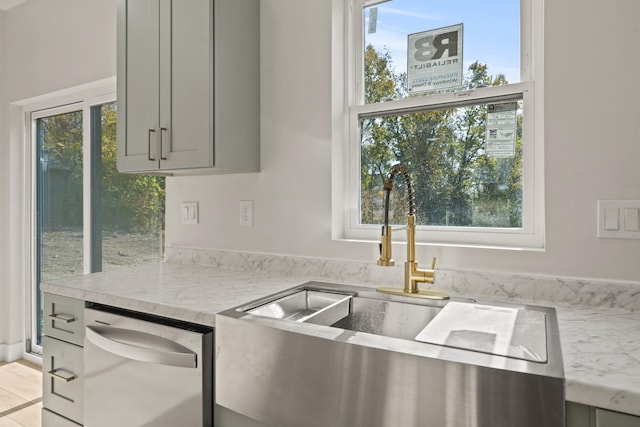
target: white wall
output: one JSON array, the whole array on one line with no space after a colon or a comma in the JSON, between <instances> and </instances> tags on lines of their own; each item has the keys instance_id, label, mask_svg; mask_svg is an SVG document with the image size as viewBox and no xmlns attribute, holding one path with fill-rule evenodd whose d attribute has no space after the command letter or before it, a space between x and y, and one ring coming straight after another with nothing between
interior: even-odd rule
<instances>
[{"instance_id":1,"label":"white wall","mask_svg":"<svg viewBox=\"0 0 640 427\"><path fill-rule=\"evenodd\" d=\"M31 0L6 12L7 54L6 60L7 66L7 95L10 102L39 95L112 76L115 74L116 43L115 36L116 14L116 0L58 0L53 2L45 0Z\"/></svg>"},{"instance_id":2,"label":"white wall","mask_svg":"<svg viewBox=\"0 0 640 427\"><path fill-rule=\"evenodd\" d=\"M572 1L566 2L547 1L546 112L546 156L547 234L550 249L544 261L544 268L566 274L636 280L640 280L640 240L595 239L596 199L640 199L640 175L637 168L640 155L640 124L637 98L640 94L640 59L636 53L640 38L640 23L636 18L640 13L640 2L616 0L607 4L596 0L586 2Z\"/></svg>"},{"instance_id":3,"label":"white wall","mask_svg":"<svg viewBox=\"0 0 640 427\"><path fill-rule=\"evenodd\" d=\"M0 136L0 244L0 351L3 344L13 349L23 340L22 323L24 316L23 297L25 278L24 254L26 241L23 233L24 217L20 209L24 202L23 179L23 143L20 138L21 129L8 129L13 119L19 118L19 108L10 107L11 103L115 75L116 55L116 0L30 0L0 15Z\"/></svg>"},{"instance_id":4,"label":"white wall","mask_svg":"<svg viewBox=\"0 0 640 427\"><path fill-rule=\"evenodd\" d=\"M331 210L330 199L331 169L330 74L331 14L331 1L270 0L261 2L261 40L262 46L261 71L261 173L248 175L194 177L169 179L167 185L167 240L170 245L219 248L331 257L357 257L357 250L352 245L339 245L331 241ZM183 199L200 201L200 225L187 227L179 224L179 204ZM238 202L245 199L254 201L254 227L239 227L238 222ZM342 246L343 252L335 252Z\"/></svg>"},{"instance_id":5,"label":"white wall","mask_svg":"<svg viewBox=\"0 0 640 427\"><path fill-rule=\"evenodd\" d=\"M640 40L640 2L617 0L605 4L599 0L546 1L545 86L546 252L539 252L427 247L418 249L418 258L426 262L433 255L438 256L441 267L530 273L547 275L640 281L640 241L596 239L596 201L600 199L640 199L640 178L637 165L640 154L638 108L634 95L640 94L638 80L640 61L635 53ZM262 174L235 176L178 177L167 180L167 241L170 246L241 250L296 255L376 261L377 243L331 241L331 0L262 0L262 102ZM200 201L201 224L185 226L179 222L179 203L192 200ZM254 200L254 227L239 227L238 222L238 202L244 199ZM399 246L393 250L399 260L404 254L404 247Z\"/></svg>"},{"instance_id":6,"label":"white wall","mask_svg":"<svg viewBox=\"0 0 640 427\"><path fill-rule=\"evenodd\" d=\"M4 209L0 209L0 313L6 313L8 310L8 290L3 285L6 281L5 274L8 270L8 261L10 250L8 239L2 236L7 236L9 228L8 218L8 212ZM5 61L0 60L0 136L6 127L6 115L5 80L4 75ZM9 169L4 165L0 165L0 206L8 206L9 188ZM5 19L4 12L0 10L0 59L5 57L4 41L5 27L4 21ZM0 344L4 343L8 334L8 329L0 316ZM7 159L9 154L9 146L5 143L0 143L0 159ZM2 360L2 352L0 352L0 360Z\"/></svg>"}]
</instances>

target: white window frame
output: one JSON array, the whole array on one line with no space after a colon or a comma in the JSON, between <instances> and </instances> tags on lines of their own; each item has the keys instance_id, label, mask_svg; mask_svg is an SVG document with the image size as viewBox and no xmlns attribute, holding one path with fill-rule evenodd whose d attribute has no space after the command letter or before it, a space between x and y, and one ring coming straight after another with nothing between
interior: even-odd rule
<instances>
[{"instance_id":1,"label":"white window frame","mask_svg":"<svg viewBox=\"0 0 640 427\"><path fill-rule=\"evenodd\" d=\"M364 34L362 12L365 7L380 3L385 0L349 0L345 10L335 11L338 6L334 1L334 12L345 18L345 28L334 28L334 59L343 65L342 74L345 79L343 93L334 88L333 96L343 100L345 126L334 135L334 167L341 167L342 173L333 172L334 181L342 182L344 186L334 185L334 191L343 191L343 197L334 195L334 238L353 240L375 241L379 239L380 225L360 225L360 116L366 114L410 111L425 105L441 104L443 108L474 102L491 102L521 94L524 103L523 120L523 228L506 228L426 226L417 227L416 240L419 244L537 250L544 250L544 180L543 65L543 19L544 13L542 0L521 0L521 83L481 88L459 92L411 98L374 104L364 104L363 71ZM345 51L341 52L336 42L341 33L347 39ZM335 141L341 135L349 142L341 149ZM398 240L402 239L404 233L396 233ZM342 104L334 101L334 110Z\"/></svg>"}]
</instances>

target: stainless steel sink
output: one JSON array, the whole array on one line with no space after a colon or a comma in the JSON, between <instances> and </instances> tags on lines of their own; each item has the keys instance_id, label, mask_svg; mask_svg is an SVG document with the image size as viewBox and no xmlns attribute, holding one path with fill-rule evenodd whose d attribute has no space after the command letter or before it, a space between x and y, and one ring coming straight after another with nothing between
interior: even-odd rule
<instances>
[{"instance_id":1,"label":"stainless steel sink","mask_svg":"<svg viewBox=\"0 0 640 427\"><path fill-rule=\"evenodd\" d=\"M460 427L483 426L555 427L564 425L564 379L555 310L543 307L498 304L455 299L439 302L379 294L371 288L312 282L220 313L216 318L216 403L268 425L285 427L324 426L395 426L399 425Z\"/></svg>"},{"instance_id":2,"label":"stainless steel sink","mask_svg":"<svg viewBox=\"0 0 640 427\"><path fill-rule=\"evenodd\" d=\"M326 325L331 325L349 314L350 310L349 306L351 295L347 294L331 292L326 292L309 289L298 289L293 292L280 297L270 298L265 301L258 301L256 306L252 308L246 308L242 311L255 315L292 321L312 323Z\"/></svg>"}]
</instances>

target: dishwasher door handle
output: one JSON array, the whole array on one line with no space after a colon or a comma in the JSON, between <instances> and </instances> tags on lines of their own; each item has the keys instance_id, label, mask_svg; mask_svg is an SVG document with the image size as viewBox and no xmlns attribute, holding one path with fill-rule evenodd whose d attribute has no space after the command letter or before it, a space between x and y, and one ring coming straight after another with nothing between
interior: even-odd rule
<instances>
[{"instance_id":1,"label":"dishwasher door handle","mask_svg":"<svg viewBox=\"0 0 640 427\"><path fill-rule=\"evenodd\" d=\"M102 326L86 326L85 338L92 343L103 350L125 358L145 362L178 367L197 368L197 354L182 345L168 339L140 331Z\"/></svg>"}]
</instances>

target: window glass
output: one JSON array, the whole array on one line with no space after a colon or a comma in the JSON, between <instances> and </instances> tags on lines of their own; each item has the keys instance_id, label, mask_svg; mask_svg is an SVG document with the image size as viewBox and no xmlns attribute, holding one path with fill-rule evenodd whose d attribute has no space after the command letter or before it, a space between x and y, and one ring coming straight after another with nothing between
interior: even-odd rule
<instances>
[{"instance_id":1,"label":"window glass","mask_svg":"<svg viewBox=\"0 0 640 427\"><path fill-rule=\"evenodd\" d=\"M99 144L100 165L95 171L97 185L93 185L94 197L94 258L93 272L112 270L122 266L134 265L159 259L163 256L165 177L128 174L119 173L116 168L116 102L94 107L92 116L95 123L93 136Z\"/></svg>"},{"instance_id":2,"label":"window glass","mask_svg":"<svg viewBox=\"0 0 640 427\"><path fill-rule=\"evenodd\" d=\"M361 149L361 224L381 224L383 219L382 193L390 167L396 163L405 163L409 168L413 181L416 206L416 225L522 228L522 145L521 141L522 101L482 104L425 111L364 117L360 119ZM404 183L399 179L392 192L389 221L394 224L404 224L408 208Z\"/></svg>"},{"instance_id":3,"label":"window glass","mask_svg":"<svg viewBox=\"0 0 640 427\"><path fill-rule=\"evenodd\" d=\"M487 66L489 75L502 76L501 83L520 83L520 0L449 0L445 1L425 0L391 0L372 4L363 8L363 44L365 60L365 103L407 98L412 95L421 95L464 90L470 87L468 72L472 64L479 63ZM386 89L378 92L382 86Z\"/></svg>"},{"instance_id":4,"label":"window glass","mask_svg":"<svg viewBox=\"0 0 640 427\"><path fill-rule=\"evenodd\" d=\"M39 248L38 255L38 271L40 280L49 280L83 274L83 195L82 110L41 118L36 121L38 161L38 219L37 223Z\"/></svg>"}]
</instances>

